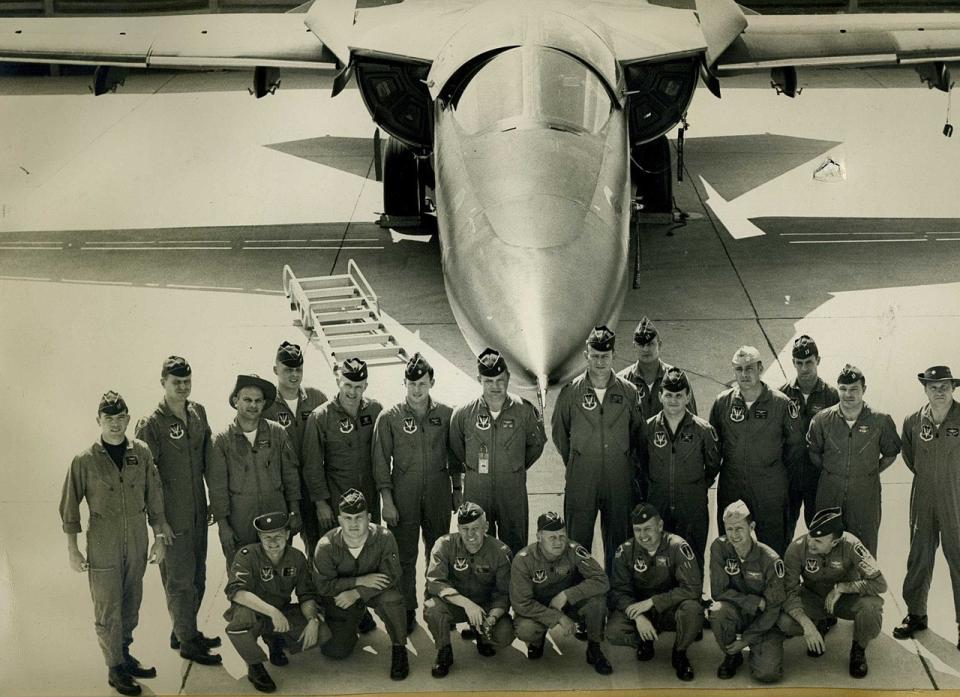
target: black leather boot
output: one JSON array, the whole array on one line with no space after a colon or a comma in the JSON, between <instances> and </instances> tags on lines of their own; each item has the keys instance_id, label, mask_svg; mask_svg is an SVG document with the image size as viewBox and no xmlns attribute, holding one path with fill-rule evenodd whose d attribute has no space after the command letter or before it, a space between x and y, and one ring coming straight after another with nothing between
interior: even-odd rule
<instances>
[{"instance_id":1,"label":"black leather boot","mask_svg":"<svg viewBox=\"0 0 960 697\"><path fill-rule=\"evenodd\" d=\"M262 663L248 665L248 679L258 691L268 693L276 692L276 685Z\"/></svg>"},{"instance_id":2,"label":"black leather boot","mask_svg":"<svg viewBox=\"0 0 960 697\"><path fill-rule=\"evenodd\" d=\"M587 663L593 665L595 671L599 674L604 675L608 675L612 673L613 669L609 662L602 651L599 642L589 641L586 653L586 659Z\"/></svg>"},{"instance_id":3,"label":"black leather boot","mask_svg":"<svg viewBox=\"0 0 960 697\"><path fill-rule=\"evenodd\" d=\"M407 651L405 646L397 645L393 645L391 662L390 677L393 680L403 680L409 675L409 668Z\"/></svg>"},{"instance_id":4,"label":"black leather boot","mask_svg":"<svg viewBox=\"0 0 960 697\"><path fill-rule=\"evenodd\" d=\"M108 684L123 695L136 696L141 694L141 687L126 671L123 664L119 664L110 668L108 672Z\"/></svg>"},{"instance_id":5,"label":"black leather boot","mask_svg":"<svg viewBox=\"0 0 960 697\"><path fill-rule=\"evenodd\" d=\"M446 677L453 662L453 653L451 645L446 645L438 651L435 663L431 670L432 677L439 678Z\"/></svg>"}]
</instances>

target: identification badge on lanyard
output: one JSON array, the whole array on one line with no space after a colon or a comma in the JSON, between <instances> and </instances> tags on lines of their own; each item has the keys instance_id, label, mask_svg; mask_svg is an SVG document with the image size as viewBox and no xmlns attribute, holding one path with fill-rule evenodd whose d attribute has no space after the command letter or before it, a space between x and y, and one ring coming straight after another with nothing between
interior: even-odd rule
<instances>
[{"instance_id":1,"label":"identification badge on lanyard","mask_svg":"<svg viewBox=\"0 0 960 697\"><path fill-rule=\"evenodd\" d=\"M478 470L479 474L489 474L489 455L487 447L485 444L481 444L479 449L478 462Z\"/></svg>"}]
</instances>

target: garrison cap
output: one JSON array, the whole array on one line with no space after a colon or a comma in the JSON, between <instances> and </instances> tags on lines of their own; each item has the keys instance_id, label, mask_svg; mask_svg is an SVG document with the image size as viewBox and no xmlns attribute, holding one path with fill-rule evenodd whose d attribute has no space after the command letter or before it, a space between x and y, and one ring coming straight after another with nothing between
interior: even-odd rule
<instances>
[{"instance_id":1,"label":"garrison cap","mask_svg":"<svg viewBox=\"0 0 960 697\"><path fill-rule=\"evenodd\" d=\"M690 391L690 384L684 372L678 368L672 368L666 372L661 383L661 388L669 392L680 392L685 389Z\"/></svg>"},{"instance_id":2,"label":"garrison cap","mask_svg":"<svg viewBox=\"0 0 960 697\"><path fill-rule=\"evenodd\" d=\"M276 397L276 389L274 385L268 381L261 378L255 374L242 374L237 376L235 385L230 395L229 400L230 406L236 409L236 401L239 391L245 387L256 387L262 391L265 402L269 404L275 401Z\"/></svg>"},{"instance_id":3,"label":"garrison cap","mask_svg":"<svg viewBox=\"0 0 960 697\"><path fill-rule=\"evenodd\" d=\"M922 383L933 382L947 380L951 380L954 386L960 385L960 380L953 377L950 367L944 366L932 366L922 373L918 374L918 380Z\"/></svg>"},{"instance_id":4,"label":"garrison cap","mask_svg":"<svg viewBox=\"0 0 960 697\"><path fill-rule=\"evenodd\" d=\"M840 507L824 508L817 512L811 521L809 532L810 536L816 538L822 537L830 534L839 535L844 532L844 528L842 518L842 511Z\"/></svg>"},{"instance_id":5,"label":"garrison cap","mask_svg":"<svg viewBox=\"0 0 960 697\"><path fill-rule=\"evenodd\" d=\"M457 510L457 520L458 524L468 524L482 517L485 513L483 509L477 504L472 502L464 502Z\"/></svg>"},{"instance_id":6,"label":"garrison cap","mask_svg":"<svg viewBox=\"0 0 960 697\"><path fill-rule=\"evenodd\" d=\"M120 394L115 391L111 390L103 394L99 402L98 410L98 414L117 415L129 412L128 408L124 400Z\"/></svg>"},{"instance_id":7,"label":"garrison cap","mask_svg":"<svg viewBox=\"0 0 960 697\"><path fill-rule=\"evenodd\" d=\"M794 341L792 352L792 357L801 360L814 356L819 356L819 352L818 347L814 340L808 335L802 335Z\"/></svg>"},{"instance_id":8,"label":"garrison cap","mask_svg":"<svg viewBox=\"0 0 960 697\"><path fill-rule=\"evenodd\" d=\"M368 368L366 362L359 358L354 357L346 360L338 367L341 375L348 380L355 382L360 382L366 380L368 376Z\"/></svg>"},{"instance_id":9,"label":"garrison cap","mask_svg":"<svg viewBox=\"0 0 960 697\"><path fill-rule=\"evenodd\" d=\"M338 509L341 513L354 514L364 512L368 510L366 500L363 494L356 489L352 488L342 494L338 501Z\"/></svg>"},{"instance_id":10,"label":"garrison cap","mask_svg":"<svg viewBox=\"0 0 960 697\"><path fill-rule=\"evenodd\" d=\"M749 508L743 500L738 500L726 506L722 518L724 523L735 523L745 519L751 515Z\"/></svg>"},{"instance_id":11,"label":"garrison cap","mask_svg":"<svg viewBox=\"0 0 960 697\"><path fill-rule=\"evenodd\" d=\"M280 363L288 367L294 368L302 366L304 362L303 354L300 346L286 341L283 341L278 348L276 356L276 360Z\"/></svg>"},{"instance_id":12,"label":"garrison cap","mask_svg":"<svg viewBox=\"0 0 960 697\"><path fill-rule=\"evenodd\" d=\"M752 346L745 345L738 348L731 360L734 365L747 365L756 363L761 361L760 353L758 349Z\"/></svg>"},{"instance_id":13,"label":"garrison cap","mask_svg":"<svg viewBox=\"0 0 960 697\"><path fill-rule=\"evenodd\" d=\"M644 523L654 518L660 517L660 513L656 507L651 503L647 502L641 502L635 506L631 514L631 524L635 525Z\"/></svg>"},{"instance_id":14,"label":"garrison cap","mask_svg":"<svg viewBox=\"0 0 960 697\"><path fill-rule=\"evenodd\" d=\"M537 531L559 531L565 529L565 523L558 513L550 511L538 516L537 525Z\"/></svg>"},{"instance_id":15,"label":"garrison cap","mask_svg":"<svg viewBox=\"0 0 960 697\"><path fill-rule=\"evenodd\" d=\"M860 382L865 385L865 378L862 371L858 368L850 364L846 364L840 373L837 379L837 384L848 385Z\"/></svg>"},{"instance_id":16,"label":"garrison cap","mask_svg":"<svg viewBox=\"0 0 960 697\"><path fill-rule=\"evenodd\" d=\"M288 527L290 517L287 512L278 511L261 515L254 518L253 523L254 528L259 532L265 533L274 532Z\"/></svg>"},{"instance_id":17,"label":"garrison cap","mask_svg":"<svg viewBox=\"0 0 960 697\"><path fill-rule=\"evenodd\" d=\"M634 342L640 345L645 345L650 343L658 337L658 331L652 321L647 317L643 316L634 331L633 338Z\"/></svg>"},{"instance_id":18,"label":"garrison cap","mask_svg":"<svg viewBox=\"0 0 960 697\"><path fill-rule=\"evenodd\" d=\"M434 369L427 360L423 357L421 353L417 352L409 359L406 365L404 373L404 377L408 380L415 381L428 374L432 378L434 373Z\"/></svg>"},{"instance_id":19,"label":"garrison cap","mask_svg":"<svg viewBox=\"0 0 960 697\"><path fill-rule=\"evenodd\" d=\"M169 375L173 375L177 377L189 377L192 373L192 369L188 362L183 357L171 355L164 360L161 371L161 378L165 377Z\"/></svg>"},{"instance_id":20,"label":"garrison cap","mask_svg":"<svg viewBox=\"0 0 960 697\"><path fill-rule=\"evenodd\" d=\"M614 350L615 344L615 334L612 330L605 326L597 326L591 331L586 340L587 346L597 351L605 352Z\"/></svg>"},{"instance_id":21,"label":"garrison cap","mask_svg":"<svg viewBox=\"0 0 960 697\"><path fill-rule=\"evenodd\" d=\"M507 371L507 365L500 352L488 347L483 350L477 357L478 367L477 365L479 375L486 377L495 377Z\"/></svg>"}]
</instances>

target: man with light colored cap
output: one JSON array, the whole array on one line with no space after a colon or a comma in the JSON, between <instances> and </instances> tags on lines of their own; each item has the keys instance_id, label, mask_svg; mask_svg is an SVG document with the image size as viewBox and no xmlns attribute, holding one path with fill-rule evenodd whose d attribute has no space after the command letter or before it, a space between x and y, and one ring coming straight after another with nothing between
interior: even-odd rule
<instances>
[{"instance_id":1,"label":"man with light colored cap","mask_svg":"<svg viewBox=\"0 0 960 697\"><path fill-rule=\"evenodd\" d=\"M312 411L327 401L326 395L320 390L302 385L304 370L304 355L299 345L283 341L277 349L273 371L277 378L277 393L275 399L266 406L263 413L264 418L276 421L286 429L292 446L298 458L298 469L300 473L301 505L302 515L300 532L308 557L321 536L308 486L303 476L303 436L307 420Z\"/></svg>"},{"instance_id":2,"label":"man with light colored cap","mask_svg":"<svg viewBox=\"0 0 960 697\"><path fill-rule=\"evenodd\" d=\"M599 511L606 572L609 576L615 550L631 534L630 512L639 498L640 463L645 453L643 446L645 426L638 403L636 388L624 378L618 376L611 370L615 348L615 335L609 328L602 326L593 329L587 339L584 354L587 361L587 371L562 388L555 405L552 420L552 437L565 465L564 511L571 539L591 550L596 520Z\"/></svg>"},{"instance_id":3,"label":"man with light colored cap","mask_svg":"<svg viewBox=\"0 0 960 697\"><path fill-rule=\"evenodd\" d=\"M585 547L568 539L563 519L556 512L547 512L537 518L537 541L520 551L511 564L510 599L514 612L517 638L527 643L529 660L542 658L546 633L551 630L562 637L575 633L577 621L585 623L588 641L586 659L600 675L609 675L613 670L602 650L606 612L606 594L609 589L609 581L602 568Z\"/></svg>"},{"instance_id":4,"label":"man with light colored cap","mask_svg":"<svg viewBox=\"0 0 960 697\"><path fill-rule=\"evenodd\" d=\"M392 644L390 678L396 680L405 680L409 671L407 652L405 646L407 638L403 598L397 587L402 575L395 539L389 530L372 522L367 503L362 493L355 489L349 489L340 496L338 503L338 521L341 525L326 533L317 545L313 558L317 588L332 637L321 649L323 654L333 659L342 659L350 655L356 645L367 607L373 608L384 623Z\"/></svg>"},{"instance_id":5,"label":"man with light colored cap","mask_svg":"<svg viewBox=\"0 0 960 697\"><path fill-rule=\"evenodd\" d=\"M887 414L875 411L863 401L866 386L863 372L847 363L837 379L840 403L820 412L812 419L807 435L809 461L820 473L816 503L820 510L836 508L842 509L842 527L863 542L872 555L877 555L881 510L881 490L880 473L892 465L901 449L901 441L892 418Z\"/></svg>"},{"instance_id":6,"label":"man with light colored cap","mask_svg":"<svg viewBox=\"0 0 960 697\"><path fill-rule=\"evenodd\" d=\"M788 397L778 390L768 387L762 380L763 365L758 350L751 346L741 346L731 358L737 385L719 394L712 408L709 421L719 435L721 450L721 463L718 491L718 514L736 499L743 499L753 515L758 539L771 547L778 554L782 554L790 541L788 535L789 517L788 472L798 469L805 452L805 445L800 428L799 409ZM722 517L717 524L722 529Z\"/></svg>"},{"instance_id":7,"label":"man with light colored cap","mask_svg":"<svg viewBox=\"0 0 960 697\"><path fill-rule=\"evenodd\" d=\"M617 549L614 560L609 597L611 612L606 632L611 644L635 647L638 661L650 661L654 656L654 643L662 631L676 631L671 662L678 678L684 681L693 681L694 673L686 652L703 628L704 616L700 598L703 580L691 546L679 536L664 531L664 523L657 508L650 503L639 503L631 514L633 536Z\"/></svg>"},{"instance_id":8,"label":"man with light colored cap","mask_svg":"<svg viewBox=\"0 0 960 697\"><path fill-rule=\"evenodd\" d=\"M514 555L526 545L528 537L528 505L526 485L526 471L541 457L546 439L541 415L530 402L508 392L510 375L506 362L498 351L487 347L477 358L478 381L482 391L481 397L455 408L450 423L450 446L463 473L463 498L482 506L493 534L505 543Z\"/></svg>"},{"instance_id":9,"label":"man with light colored cap","mask_svg":"<svg viewBox=\"0 0 960 697\"><path fill-rule=\"evenodd\" d=\"M785 558L785 584L787 596L777 625L786 636L804 636L809 657L819 657L825 652L825 635L832 625L828 620L838 618L854 621L854 637L850 652L849 673L853 678L864 678L868 671L865 650L870 641L880 634L882 623L883 594L887 589L887 584L873 556L856 536L844 531L843 516L839 507L820 510L813 518L809 532L793 542L788 549Z\"/></svg>"},{"instance_id":10,"label":"man with light colored cap","mask_svg":"<svg viewBox=\"0 0 960 697\"><path fill-rule=\"evenodd\" d=\"M807 434L813 416L839 402L839 396L836 389L822 380L817 373L821 359L817 343L808 335L802 335L794 341L792 349L792 362L796 372L796 378L780 387L781 391L788 396L800 413L800 433ZM789 503L788 538L792 540L801 507L803 508L805 524L809 527L813 514L817 511L816 498L820 470L812 465L805 453L798 470L788 472L788 499Z\"/></svg>"},{"instance_id":11,"label":"man with light colored cap","mask_svg":"<svg viewBox=\"0 0 960 697\"><path fill-rule=\"evenodd\" d=\"M401 587L406 605L408 634L416 628L415 612L418 605L416 588L418 544L422 534L425 558L429 556L437 539L449 531L453 496L460 497L460 481L459 468L449 446L451 408L432 399L429 391L435 384L434 369L418 351L407 363L404 374L405 400L379 414L375 425L373 439L373 475L383 502L382 515L397 541L403 575Z\"/></svg>"},{"instance_id":12,"label":"man with light colored cap","mask_svg":"<svg viewBox=\"0 0 960 697\"><path fill-rule=\"evenodd\" d=\"M268 646L270 663L281 668L289 663L283 649L294 653L323 645L332 637L318 606L318 598L310 567L304 554L290 545L289 515L282 510L257 516L253 522L260 542L241 547L233 560L224 592L232 603L223 616L229 622L225 630L231 642L248 667L248 679L260 692L274 692L277 686L263 665L266 656L257 641L262 637ZM295 592L297 603L290 602Z\"/></svg>"},{"instance_id":13,"label":"man with light colored cap","mask_svg":"<svg viewBox=\"0 0 960 697\"><path fill-rule=\"evenodd\" d=\"M720 679L732 679L743 662L742 651L749 646L749 666L753 678L766 684L781 679L783 670L783 636L776 626L786 595L784 585L784 564L775 551L754 538L755 523L746 504L739 500L727 505L722 514L724 534L713 541L710 551L710 577L713 602L709 614L710 624L717 642L726 657L716 672Z\"/></svg>"},{"instance_id":14,"label":"man with light colored cap","mask_svg":"<svg viewBox=\"0 0 960 697\"><path fill-rule=\"evenodd\" d=\"M284 428L275 422L262 417L263 408L275 399L275 388L271 383L253 374L238 375L229 399L230 404L237 412L234 421L215 436L206 474L212 514L219 527L219 536L228 570L239 547L257 542L257 533L252 520L265 512L283 510L291 514L291 530L300 530L300 494L297 458Z\"/></svg>"},{"instance_id":15,"label":"man with light colored cap","mask_svg":"<svg viewBox=\"0 0 960 697\"><path fill-rule=\"evenodd\" d=\"M139 421L136 427L136 436L150 447L164 490L165 516L174 534L160 569L169 612L173 626L170 638L170 647L179 650L182 657L207 665L215 665L221 662L219 655L209 653L209 649L221 645L219 637L204 637L197 628L197 616L205 590L208 516L207 496L204 477L212 446L212 435L204 407L198 403L189 400L192 388L192 368L184 358L170 355L162 364L160 381L165 395L153 413Z\"/></svg>"},{"instance_id":16,"label":"man with light colored cap","mask_svg":"<svg viewBox=\"0 0 960 697\"><path fill-rule=\"evenodd\" d=\"M914 475L910 500L910 546L903 586L903 595L908 614L894 631L895 638L908 638L927 627L927 601L937 548L942 543L952 582L956 621L960 626L960 519L957 514L960 509L960 406L952 394L960 382L947 366L934 366L918 375L929 403L905 419L902 431L902 454L904 462Z\"/></svg>"},{"instance_id":17,"label":"man with light colored cap","mask_svg":"<svg viewBox=\"0 0 960 697\"><path fill-rule=\"evenodd\" d=\"M98 441L73 458L63 485L59 508L63 530L66 534L70 568L77 573L87 572L94 610L96 635L108 669L108 684L123 695L140 695L141 687L134 678L152 678L156 676L155 668L143 666L128 652L139 620L144 575L148 562L162 564L174 534L165 517L162 484L147 443L126 437L129 415L126 403L118 393L110 390L100 398L96 419L101 432ZM81 531L80 504L85 499L89 510L86 558L79 550L77 536ZM154 533L154 542L148 553L148 539L144 513Z\"/></svg>"},{"instance_id":18,"label":"man with light colored cap","mask_svg":"<svg viewBox=\"0 0 960 697\"><path fill-rule=\"evenodd\" d=\"M649 419L661 411L662 405L660 397L662 381L667 373L673 366L662 361L660 355L663 342L658 330L652 321L644 315L633 332L633 342L637 358L636 362L619 372L619 376L628 380L636 387L642 415L644 419ZM698 414L695 396L690 389L687 409L694 415Z\"/></svg>"},{"instance_id":19,"label":"man with light colored cap","mask_svg":"<svg viewBox=\"0 0 960 697\"><path fill-rule=\"evenodd\" d=\"M487 534L488 524L484 510L475 503L466 502L457 510L457 531L440 537L432 549L426 576L428 597L425 603L424 615L437 648L437 657L431 673L436 678L446 677L453 662L453 653L450 638L451 627L458 622L468 622L476 634L477 650L482 657L494 656L497 648L507 647L514 640L514 626L509 613L510 599L511 552L504 543Z\"/></svg>"}]
</instances>

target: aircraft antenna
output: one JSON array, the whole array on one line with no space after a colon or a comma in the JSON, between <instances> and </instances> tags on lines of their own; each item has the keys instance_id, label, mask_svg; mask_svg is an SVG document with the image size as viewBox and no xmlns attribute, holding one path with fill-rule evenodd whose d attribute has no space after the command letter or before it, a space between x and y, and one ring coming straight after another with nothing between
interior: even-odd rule
<instances>
[{"instance_id":1,"label":"aircraft antenna","mask_svg":"<svg viewBox=\"0 0 960 697\"><path fill-rule=\"evenodd\" d=\"M537 394L541 419L545 418L546 397L547 391L548 379L546 375L540 375L537 379Z\"/></svg>"}]
</instances>

